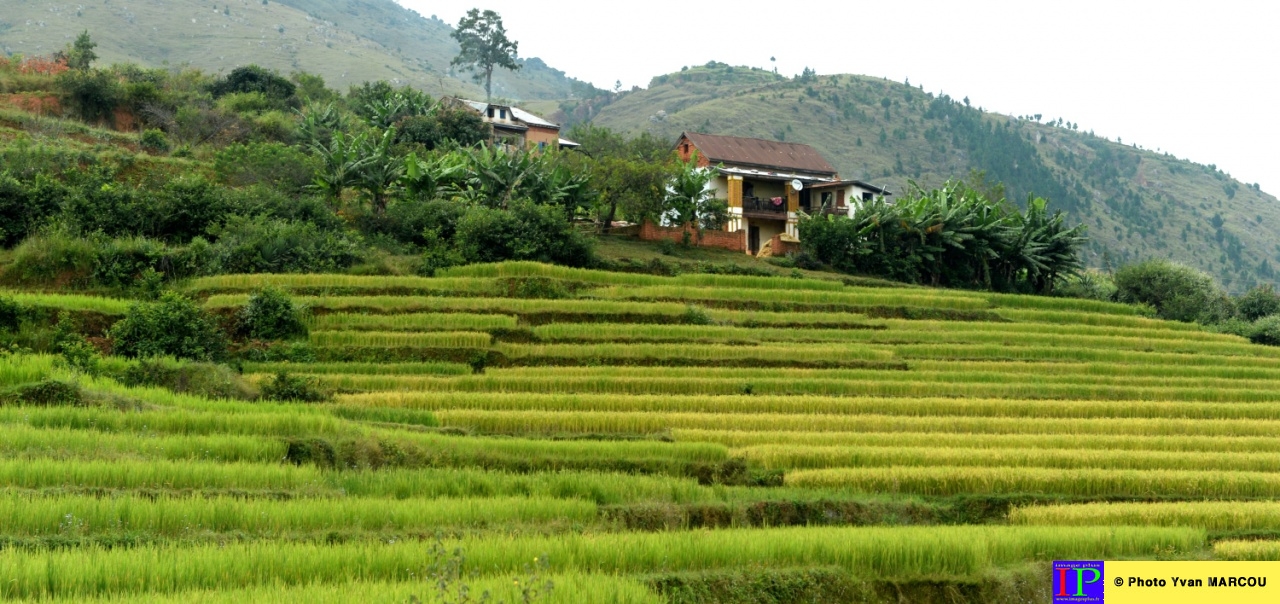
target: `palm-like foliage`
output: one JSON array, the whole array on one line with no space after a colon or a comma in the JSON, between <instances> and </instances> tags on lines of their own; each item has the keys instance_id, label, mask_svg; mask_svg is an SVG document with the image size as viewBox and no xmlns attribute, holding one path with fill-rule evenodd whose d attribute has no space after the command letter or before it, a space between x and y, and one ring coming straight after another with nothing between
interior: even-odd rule
<instances>
[{"instance_id":1,"label":"palm-like foliage","mask_svg":"<svg viewBox=\"0 0 1280 604\"><path fill-rule=\"evenodd\" d=\"M975 287L1005 291L1021 290L1049 293L1059 279L1075 274L1082 268L1078 253L1085 241L1083 225L1067 229L1062 213L1049 214L1045 199L1030 199L1026 213L1021 213L1002 200L990 200L978 190L963 183L950 182L938 189L927 191L917 188L911 196L894 205L880 198L867 203L852 217L807 218L800 224L802 246L820 259L844 271L877 275L910 282L959 287Z\"/></svg>"},{"instance_id":2,"label":"palm-like foliage","mask_svg":"<svg viewBox=\"0 0 1280 604\"><path fill-rule=\"evenodd\" d=\"M313 153L322 161L310 188L325 193L335 200L341 197L343 190L355 186L358 181L360 172L373 160L364 154L368 139L368 133L353 136L340 132L334 132L327 146L314 141L311 146Z\"/></svg>"},{"instance_id":3,"label":"palm-like foliage","mask_svg":"<svg viewBox=\"0 0 1280 604\"><path fill-rule=\"evenodd\" d=\"M467 155L458 151L444 153L428 153L420 158L416 153L412 153L404 160L405 170L399 182L406 192L420 199L427 200L440 198L465 186L467 162Z\"/></svg>"},{"instance_id":4,"label":"palm-like foliage","mask_svg":"<svg viewBox=\"0 0 1280 604\"><path fill-rule=\"evenodd\" d=\"M376 213L382 213L386 207L386 197L388 190L398 182L406 169L404 161L393 153L392 149L396 136L396 129L390 128L382 133L380 137L364 137L363 144L359 150L363 158L362 163L356 172L355 185L369 195L371 205Z\"/></svg>"},{"instance_id":5,"label":"palm-like foliage","mask_svg":"<svg viewBox=\"0 0 1280 604\"><path fill-rule=\"evenodd\" d=\"M714 171L698 167L698 157L696 152L690 161L681 164L669 184L663 201L664 217L668 222L680 225L692 224L701 229L715 229L721 226L726 216L726 201L714 199L714 190L707 187L715 175Z\"/></svg>"},{"instance_id":6,"label":"palm-like foliage","mask_svg":"<svg viewBox=\"0 0 1280 604\"><path fill-rule=\"evenodd\" d=\"M324 104L312 103L303 110L295 110L299 118L299 130L302 140L311 145L322 145L327 147L330 143L335 132L343 132L347 130L350 124L349 114L338 110L333 103Z\"/></svg>"}]
</instances>

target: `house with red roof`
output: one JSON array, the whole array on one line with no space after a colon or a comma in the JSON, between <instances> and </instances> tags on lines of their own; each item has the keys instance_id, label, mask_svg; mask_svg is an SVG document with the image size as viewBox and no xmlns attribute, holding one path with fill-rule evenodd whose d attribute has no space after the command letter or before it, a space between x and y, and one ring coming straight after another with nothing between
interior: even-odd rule
<instances>
[{"instance_id":1,"label":"house with red roof","mask_svg":"<svg viewBox=\"0 0 1280 604\"><path fill-rule=\"evenodd\" d=\"M717 172L712 181L717 198L728 200L728 217L724 230L733 233L741 233L744 250L754 255L768 242L776 237L782 242L799 242L797 227L800 214L839 214L852 216L859 204L878 196L891 195L886 189L857 180L843 180L833 166L816 150L808 145L762 139L684 132L676 144L676 150L683 161L690 161L695 155L700 166Z\"/></svg>"}]
</instances>

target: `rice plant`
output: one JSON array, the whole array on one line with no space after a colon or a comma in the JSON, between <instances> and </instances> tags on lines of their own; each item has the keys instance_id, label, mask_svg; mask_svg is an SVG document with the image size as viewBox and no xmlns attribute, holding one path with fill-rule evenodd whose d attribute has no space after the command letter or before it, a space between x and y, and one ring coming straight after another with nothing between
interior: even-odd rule
<instances>
[{"instance_id":1,"label":"rice plant","mask_svg":"<svg viewBox=\"0 0 1280 604\"><path fill-rule=\"evenodd\" d=\"M532 561L545 558L552 572L627 573L690 571L751 567L837 566L857 575L885 578L971 577L995 565L1036 560L1132 557L1162 552L1193 553L1204 546L1204 532L1186 528L1010 527L913 527L905 528L853 528L726 530L701 535L687 532L610 534L466 539L457 544L465 553L464 574L517 572ZM392 544L237 544L183 548L149 547L109 550L94 548L32 553L10 550L0 551L0 595L9 598L44 599L241 588L269 585L345 584L355 581L405 581L425 571L425 543L403 542Z\"/></svg>"},{"instance_id":2,"label":"rice plant","mask_svg":"<svg viewBox=\"0 0 1280 604\"><path fill-rule=\"evenodd\" d=\"M404 581L361 581L291 585L272 584L240 589L219 589L105 596L98 598L71 597L45 601L93 604L118 604L123 601L135 604L257 604L263 602L306 602L310 604L347 604L354 601L389 602L437 602L439 584L424 577L413 577ZM554 587L536 601L548 604L578 604L582 602L607 602L615 604L661 604L666 601L647 587L640 578L608 574L557 573L540 578L551 583ZM473 598L487 593L499 602L518 602L524 599L523 586L519 581L528 579L521 574L520 580L505 576L488 576L460 578L448 583L450 594L456 596L458 589L465 586ZM449 560L445 556L440 564L447 564Z\"/></svg>"},{"instance_id":3,"label":"rice plant","mask_svg":"<svg viewBox=\"0 0 1280 604\"><path fill-rule=\"evenodd\" d=\"M929 290L865 288L847 288L835 291L776 290L763 297L759 290L671 285L637 287L615 286L591 290L588 295L594 298L694 302L759 302L766 299L769 306L787 305L855 308L867 306L902 306L939 308L955 310L981 310L991 308L991 303L982 297L949 291Z\"/></svg>"},{"instance_id":4,"label":"rice plant","mask_svg":"<svg viewBox=\"0 0 1280 604\"><path fill-rule=\"evenodd\" d=\"M1092 526L1175 526L1196 527L1211 531L1280 531L1280 503L1272 501L1195 501L1191 502L1103 503L1017 507L1009 512L1009 523L1019 525Z\"/></svg>"},{"instance_id":5,"label":"rice plant","mask_svg":"<svg viewBox=\"0 0 1280 604\"><path fill-rule=\"evenodd\" d=\"M425 313L386 315L377 315L342 313L334 313L315 316L310 322L310 329L317 331L476 331L504 328L516 328L517 318L507 315L458 313Z\"/></svg>"},{"instance_id":6,"label":"rice plant","mask_svg":"<svg viewBox=\"0 0 1280 604\"><path fill-rule=\"evenodd\" d=\"M308 374L339 374L449 376L472 374L473 370L471 366L466 364L441 362L413 363L344 363L340 362L328 363L293 363L285 362L263 363L246 362L241 366L246 374L274 374L282 371L289 372L304 372Z\"/></svg>"},{"instance_id":7,"label":"rice plant","mask_svg":"<svg viewBox=\"0 0 1280 604\"><path fill-rule=\"evenodd\" d=\"M1089 450L1032 448L984 448L974 449L927 447L879 446L856 447L846 446L814 446L773 444L739 449L734 453L766 468L783 470L854 467L949 467L958 469L977 467L1082 468L1153 470L1215 470L1257 472L1270 472L1280 464L1280 456L1275 453L1229 453L1120 450L1093 449Z\"/></svg>"},{"instance_id":8,"label":"rice plant","mask_svg":"<svg viewBox=\"0 0 1280 604\"><path fill-rule=\"evenodd\" d=\"M717 443L735 449L767 445L782 445L828 447L949 447L973 449L1010 449L1131 450L1138 451L1270 453L1280 452L1280 439L1265 436L1248 437L1182 435L1149 436L1145 435L1074 434L1070 433L1046 434L1037 433L1015 434L924 432L814 432L764 430L750 431L734 430L674 429L669 433L676 441Z\"/></svg>"},{"instance_id":9,"label":"rice plant","mask_svg":"<svg viewBox=\"0 0 1280 604\"><path fill-rule=\"evenodd\" d=\"M136 301L96 296L69 294L39 293L0 290L0 297L9 298L24 306L44 309L76 311L88 311L100 313L107 315L125 315Z\"/></svg>"},{"instance_id":10,"label":"rice plant","mask_svg":"<svg viewBox=\"0 0 1280 604\"><path fill-rule=\"evenodd\" d=\"M435 332L413 333L390 332L340 331L315 331L310 334L309 341L316 346L333 347L412 347L435 348L486 348L491 344L492 338L489 334L480 332Z\"/></svg>"},{"instance_id":11,"label":"rice plant","mask_svg":"<svg viewBox=\"0 0 1280 604\"><path fill-rule=\"evenodd\" d=\"M254 291L270 285L296 293L313 292L353 292L417 294L464 293L474 295L493 295L497 293L494 279L456 278L451 279L404 276L366 276L331 274L250 274L246 275L219 275L195 279L187 286L187 291L195 295Z\"/></svg>"},{"instance_id":12,"label":"rice plant","mask_svg":"<svg viewBox=\"0 0 1280 604\"><path fill-rule=\"evenodd\" d=\"M605 285L647 286L673 284L706 287L720 287L764 289L836 291L845 288L841 281L812 279L796 279L788 277L771 277L693 273L668 277L573 268L532 262L503 262L491 264L476 264L449 268L437 273L437 277L507 278L516 277L541 277Z\"/></svg>"},{"instance_id":13,"label":"rice plant","mask_svg":"<svg viewBox=\"0 0 1280 604\"><path fill-rule=\"evenodd\" d=\"M45 498L0 493L0 523L5 537L60 535L69 533L77 535L128 534L170 538L195 537L211 533L240 533L274 535L290 533L344 530L377 531L421 531L440 527L493 526L516 522L592 522L597 514L596 505L587 501L563 499L492 497L477 499L366 499L362 498L273 500L220 497L206 498L60 496Z\"/></svg>"},{"instance_id":14,"label":"rice plant","mask_svg":"<svg viewBox=\"0 0 1280 604\"><path fill-rule=\"evenodd\" d=\"M422 392L379 392L339 396L341 404L368 407L398 407L435 410L456 409L511 411L697 413L749 414L760 413L799 415L807 414L854 415L872 414L926 417L1137 418L1246 419L1271 420L1280 415L1280 403L1258 403L1254 404L1177 402L1082 400L1056 401L1005 399L925 398L903 398L753 395L749 396L725 396L577 394Z\"/></svg>"},{"instance_id":15,"label":"rice plant","mask_svg":"<svg viewBox=\"0 0 1280 604\"><path fill-rule=\"evenodd\" d=\"M1216 559L1232 561L1280 561L1280 541L1272 540L1224 540L1213 543L1213 555Z\"/></svg>"},{"instance_id":16,"label":"rice plant","mask_svg":"<svg viewBox=\"0 0 1280 604\"><path fill-rule=\"evenodd\" d=\"M1163 436L1280 437L1280 421L1232 420L1065 418L973 417L862 415L797 415L762 413L745 414L693 413L498 411L466 410L440 410L433 413L445 425L468 427L494 433L521 433L593 432L631 434L664 432L677 429L814 432L844 433L849 432L934 432L944 434L1013 434Z\"/></svg>"},{"instance_id":17,"label":"rice plant","mask_svg":"<svg viewBox=\"0 0 1280 604\"><path fill-rule=\"evenodd\" d=\"M979 494L1040 493L1084 497L1164 497L1220 499L1274 497L1280 494L1280 475L1269 472L1154 470L1064 469L1006 467L885 467L860 469L848 468L794 471L785 476L787 486L818 488L846 488L869 493L899 493L932 496L950 496L964 493Z\"/></svg>"}]
</instances>

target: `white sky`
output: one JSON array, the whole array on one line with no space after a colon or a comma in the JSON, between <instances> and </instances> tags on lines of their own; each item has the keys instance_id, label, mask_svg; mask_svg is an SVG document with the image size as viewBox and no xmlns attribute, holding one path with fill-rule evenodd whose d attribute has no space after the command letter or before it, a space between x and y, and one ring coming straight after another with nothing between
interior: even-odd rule
<instances>
[{"instance_id":1,"label":"white sky","mask_svg":"<svg viewBox=\"0 0 1280 604\"><path fill-rule=\"evenodd\" d=\"M1247 184L1257 182L1270 194L1280 193L1280 2L1225 0L1210 2L1116 0L943 2L939 1L821 2L810 0L701 2L661 0L634 2L571 0L396 0L405 6L454 25L473 6L499 12L522 57L540 57L553 67L603 88L645 86L655 76L715 60L731 64L772 68L772 55L781 74L794 75L809 65L821 74L850 73L884 77L962 99L967 95L976 106L1011 115L1043 114L1045 120L1062 118L1096 134L1222 168Z\"/></svg>"}]
</instances>

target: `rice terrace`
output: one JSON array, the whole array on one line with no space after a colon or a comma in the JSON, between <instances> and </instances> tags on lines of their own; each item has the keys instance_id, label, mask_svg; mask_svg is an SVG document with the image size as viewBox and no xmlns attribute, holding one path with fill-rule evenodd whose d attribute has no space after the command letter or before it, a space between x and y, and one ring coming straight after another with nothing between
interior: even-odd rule
<instances>
[{"instance_id":1,"label":"rice terrace","mask_svg":"<svg viewBox=\"0 0 1280 604\"><path fill-rule=\"evenodd\" d=\"M6 546L0 557L3 597L60 601L399 601L436 596L429 576L518 599L550 585L547 601L639 602L698 601L700 594L737 590L782 600L879 601L903 594L912 601L1035 601L1044 597L1045 561L1080 558L1228 559L1276 556L1275 543L1256 538L1280 533L1280 421L1280 350L1183 324L1144 317L1135 306L1076 299L853 285L834 280L718 275L649 276L519 262L451 268L434 278L330 275L232 275L193 279L186 289L218 316L235 316L264 287L278 288L309 309L309 336L241 367L248 381L263 386L282 378L338 393L326 402L265 403L190 395L81 374L44 354L5 357L0 516ZM13 294L30 312L79 315L87 322L127 311L127 301L79 295ZM185 363L152 361L151 371L178 371ZM512 296L517 291L561 292L553 297Z\"/></svg>"},{"instance_id":2,"label":"rice terrace","mask_svg":"<svg viewBox=\"0 0 1280 604\"><path fill-rule=\"evenodd\" d=\"M1003 114L976 103L1097 103L1135 129L1159 115L1162 145L1213 131L1204 149L1241 170L1276 153L1236 136L1251 101L1273 98L1224 59L1264 17L1230 5L1193 13L1194 36L1177 34L1185 12L1152 5L1159 27L1137 8L1019 6L1018 12L904 3L778 7L612 3L605 12L555 3L508 3L510 31L497 12L435 0L286 0L230 3L7 0L0 11L0 602L119 604L377 603L430 604L1090 604L1154 601L1265 601L1280 585L1280 200L1220 168L1093 132L1107 120ZM1103 72L1140 66L1146 86L1181 52L1192 52L1174 91L1133 111L1144 90ZM698 61L631 84L668 36ZM881 70L889 58L914 64L903 81L816 69ZM585 80L517 51L541 52L570 44L556 59ZM1196 48L1185 41L1228 26L1234 34ZM1090 82L1066 67L1085 64L1102 75ZM1262 142L1271 123L1258 118L1247 129ZM1205 90L1218 111L1190 111Z\"/></svg>"}]
</instances>

